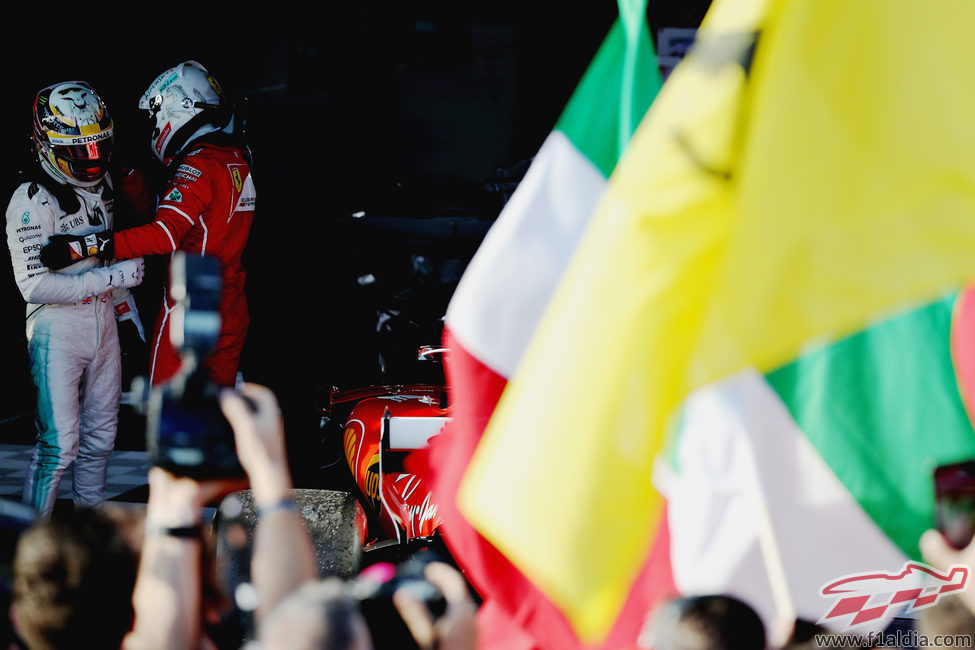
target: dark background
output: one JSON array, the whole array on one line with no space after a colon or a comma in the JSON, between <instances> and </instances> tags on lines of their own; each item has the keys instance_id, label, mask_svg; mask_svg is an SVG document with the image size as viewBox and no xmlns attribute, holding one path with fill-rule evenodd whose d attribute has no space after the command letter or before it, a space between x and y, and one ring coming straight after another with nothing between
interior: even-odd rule
<instances>
[{"instance_id":1,"label":"dark background","mask_svg":"<svg viewBox=\"0 0 975 650\"><path fill-rule=\"evenodd\" d=\"M119 159L148 166L148 134L135 106L155 75L183 60L194 59L208 67L232 99L246 96L248 138L253 151L258 207L245 258L252 323L241 366L245 379L272 386L281 401L294 457L315 465L319 437L317 408L329 388L424 379L410 359L416 341L437 345L439 321L455 280L554 123L617 14L616 3L609 0L580 4L512 2L383 2L375 1L299 5L264 3L239 16L189 5L171 5L172 15L148 14L141 4L111 16L91 16L62 29L66 17L22 25L22 34L3 43L7 74L3 107L6 191L8 196L29 130L31 101L38 88L66 79L88 79L105 100L115 120ZM7 369L0 409L0 430L29 429L34 394L26 373L22 299L14 286L8 259L0 278L7 315L0 323ZM651 1L647 16L655 39L660 27L697 27L709 3L704 0ZM400 309L389 333L377 334L377 309ZM140 303L154 305L159 291L153 274L140 289ZM142 430L120 430L120 443L138 443ZM363 288L357 278L369 272L377 281ZM144 310L143 319L149 328L156 314Z\"/></svg>"}]
</instances>

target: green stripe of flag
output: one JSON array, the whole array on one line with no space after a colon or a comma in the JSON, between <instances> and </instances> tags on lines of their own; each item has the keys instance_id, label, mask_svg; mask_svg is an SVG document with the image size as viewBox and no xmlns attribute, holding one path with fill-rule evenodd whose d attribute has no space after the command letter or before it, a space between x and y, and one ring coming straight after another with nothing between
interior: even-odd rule
<instances>
[{"instance_id":1,"label":"green stripe of flag","mask_svg":"<svg viewBox=\"0 0 975 650\"><path fill-rule=\"evenodd\" d=\"M934 525L933 469L939 464L975 457L975 435L958 390L950 350L951 311L957 296L953 294L811 353L767 375L767 380L789 409L796 422L846 488L891 540L909 556L920 559L917 541L923 531Z\"/></svg>"},{"instance_id":2,"label":"green stripe of flag","mask_svg":"<svg viewBox=\"0 0 975 650\"><path fill-rule=\"evenodd\" d=\"M646 113L660 88L660 76L646 21L646 0L620 0L620 15L587 68L554 128L542 145L523 181L476 252L449 304L446 320L455 336L481 362L507 378L513 375L549 300L555 290L593 211L607 187L608 179L633 132Z\"/></svg>"},{"instance_id":3,"label":"green stripe of flag","mask_svg":"<svg viewBox=\"0 0 975 650\"><path fill-rule=\"evenodd\" d=\"M620 0L620 19L616 21L580 82L555 126L608 178L611 174L627 143L661 87L661 78L646 19L646 0ZM606 105L616 102L616 108Z\"/></svg>"}]
</instances>

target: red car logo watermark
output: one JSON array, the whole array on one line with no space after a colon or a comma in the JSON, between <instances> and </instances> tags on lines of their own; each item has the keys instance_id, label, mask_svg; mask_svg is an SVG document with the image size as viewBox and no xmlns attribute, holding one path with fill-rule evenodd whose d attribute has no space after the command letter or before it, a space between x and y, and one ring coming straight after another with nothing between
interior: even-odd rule
<instances>
[{"instance_id":1,"label":"red car logo watermark","mask_svg":"<svg viewBox=\"0 0 975 650\"><path fill-rule=\"evenodd\" d=\"M822 587L820 593L823 598L834 600L833 605L819 622L848 617L846 628L882 619L888 613L907 614L934 605L942 596L960 593L966 590L969 577L969 567L961 565L952 565L946 573L916 561L907 561L898 573L873 572L847 575L833 580Z\"/></svg>"}]
</instances>

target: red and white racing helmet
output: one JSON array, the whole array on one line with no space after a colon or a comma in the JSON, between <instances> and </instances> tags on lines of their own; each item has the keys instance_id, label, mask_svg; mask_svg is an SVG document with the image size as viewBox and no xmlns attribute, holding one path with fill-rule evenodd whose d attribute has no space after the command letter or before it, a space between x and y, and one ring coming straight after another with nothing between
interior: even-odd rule
<instances>
[{"instance_id":1,"label":"red and white racing helmet","mask_svg":"<svg viewBox=\"0 0 975 650\"><path fill-rule=\"evenodd\" d=\"M66 81L46 87L36 94L33 109L33 126L32 137L42 165L49 175L61 182L83 187L93 186L100 182L107 173L114 145L114 128L112 119L103 101L86 81Z\"/></svg>"},{"instance_id":2,"label":"red and white racing helmet","mask_svg":"<svg viewBox=\"0 0 975 650\"><path fill-rule=\"evenodd\" d=\"M225 99L221 86L205 67L195 61L185 61L163 72L153 81L140 100L139 108L148 112L154 122L151 137L151 148L156 157L164 163L173 158L191 137L205 132L218 130L226 124Z\"/></svg>"}]
</instances>

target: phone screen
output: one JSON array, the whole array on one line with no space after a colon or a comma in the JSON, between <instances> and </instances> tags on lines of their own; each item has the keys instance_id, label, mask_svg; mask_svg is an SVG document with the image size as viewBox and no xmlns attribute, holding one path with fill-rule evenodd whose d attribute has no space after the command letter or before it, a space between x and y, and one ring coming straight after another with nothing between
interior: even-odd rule
<instances>
[{"instance_id":1,"label":"phone screen","mask_svg":"<svg viewBox=\"0 0 975 650\"><path fill-rule=\"evenodd\" d=\"M939 530L950 544L957 549L966 548L975 535L975 460L940 466L935 470L934 478L936 497L936 523Z\"/></svg>"}]
</instances>

